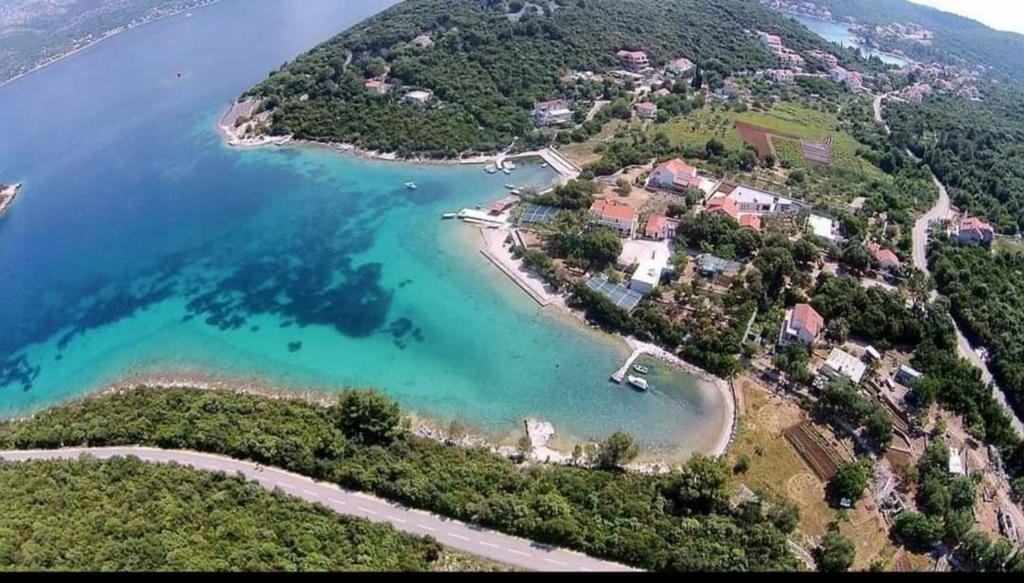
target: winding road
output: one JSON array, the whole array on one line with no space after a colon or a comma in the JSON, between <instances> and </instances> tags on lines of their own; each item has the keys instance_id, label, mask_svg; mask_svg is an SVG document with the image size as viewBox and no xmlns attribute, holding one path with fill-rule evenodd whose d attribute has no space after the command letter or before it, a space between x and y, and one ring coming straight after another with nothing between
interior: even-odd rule
<instances>
[{"instance_id":1,"label":"winding road","mask_svg":"<svg viewBox=\"0 0 1024 583\"><path fill-rule=\"evenodd\" d=\"M927 245L931 222L952 216L951 202L947 189L933 173L932 179L939 192L939 196L934 206L916 221L912 233L912 253L914 266L930 276L927 260ZM983 381L991 386L996 399L1008 414L1012 426L1020 436L1024 436L1024 424L1009 404L1004 392L996 383L987 363L971 345L954 318L952 318L957 338L959 353L981 371ZM888 96L879 95L875 97L873 105L875 120L883 125L887 135L892 134L882 115L882 100ZM909 148L906 153L917 162L921 161ZM932 301L938 297L937 291L932 290Z\"/></svg>"},{"instance_id":2,"label":"winding road","mask_svg":"<svg viewBox=\"0 0 1024 583\"><path fill-rule=\"evenodd\" d=\"M252 462L190 451L134 447L110 447L106 448L76 448L49 450L0 451L0 459L4 462L20 462L34 460L75 459L86 456L102 459L118 457L134 457L150 463L175 463L200 470L243 475L269 490L276 490L307 501L320 504L339 514L364 518L376 522L388 523L396 529L413 535L430 536L443 545L520 568L537 571L634 571L630 567L597 559L578 553L522 539L477 526L404 506L362 493L343 489L333 484L318 482L310 478L275 468L260 466Z\"/></svg>"}]
</instances>

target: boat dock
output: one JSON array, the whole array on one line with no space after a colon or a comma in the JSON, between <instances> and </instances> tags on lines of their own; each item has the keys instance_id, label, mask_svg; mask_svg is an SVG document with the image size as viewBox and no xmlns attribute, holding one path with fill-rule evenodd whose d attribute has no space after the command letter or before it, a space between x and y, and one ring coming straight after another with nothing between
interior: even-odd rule
<instances>
[{"instance_id":1,"label":"boat dock","mask_svg":"<svg viewBox=\"0 0 1024 583\"><path fill-rule=\"evenodd\" d=\"M642 349L634 349L634 350L621 367L611 375L611 380L619 384L623 382L630 369L638 357L645 353Z\"/></svg>"}]
</instances>

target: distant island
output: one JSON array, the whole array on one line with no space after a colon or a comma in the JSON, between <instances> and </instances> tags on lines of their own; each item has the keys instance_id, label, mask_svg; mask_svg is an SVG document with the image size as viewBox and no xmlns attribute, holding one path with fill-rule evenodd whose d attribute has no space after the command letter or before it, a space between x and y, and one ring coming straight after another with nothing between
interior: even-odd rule
<instances>
[{"instance_id":1,"label":"distant island","mask_svg":"<svg viewBox=\"0 0 1024 583\"><path fill-rule=\"evenodd\" d=\"M0 183L0 215L2 215L13 202L21 186L20 184L7 185Z\"/></svg>"},{"instance_id":2,"label":"distant island","mask_svg":"<svg viewBox=\"0 0 1024 583\"><path fill-rule=\"evenodd\" d=\"M101 0L86 2L79 0L64 1L50 0L12 0L0 4L0 86L62 59L105 39L138 26L214 3L219 0Z\"/></svg>"}]
</instances>

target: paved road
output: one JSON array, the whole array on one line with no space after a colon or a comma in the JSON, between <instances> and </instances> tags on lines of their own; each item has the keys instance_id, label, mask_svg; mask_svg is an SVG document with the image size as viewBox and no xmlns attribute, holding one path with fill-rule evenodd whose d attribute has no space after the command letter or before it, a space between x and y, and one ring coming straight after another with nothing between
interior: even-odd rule
<instances>
[{"instance_id":1,"label":"paved road","mask_svg":"<svg viewBox=\"0 0 1024 583\"><path fill-rule=\"evenodd\" d=\"M939 192L939 197L934 206L916 221L912 233L912 253L915 267L928 274L927 247L930 221L944 219L952 215L950 198L946 188L933 173L931 178ZM1012 425L1019 435L1024 436L1024 424L1009 404L1003 391L995 382L989 366L972 347L956 321L952 318L958 342L958 352L981 371L983 381L991 385L994 396L1008 414ZM883 125L888 136L891 132L882 115L882 101L888 95L877 95L873 104L875 120ZM907 153L914 161L921 162L908 148ZM938 296L938 292L933 290L931 296L934 301Z\"/></svg>"},{"instance_id":2,"label":"paved road","mask_svg":"<svg viewBox=\"0 0 1024 583\"><path fill-rule=\"evenodd\" d=\"M307 477L269 467L258 468L251 462L196 452L135 447L116 447L112 448L76 448L56 450L0 451L0 460L11 462L32 460L75 459L86 455L102 459L131 456L147 462L164 463L174 462L201 470L224 472L230 474L240 473L269 489L279 489L286 494L322 505L338 513L391 524L395 529L416 535L429 536L450 547L517 567L538 571L628 571L633 569L622 565L592 558L582 554L533 542L418 510L412 509L362 493L345 490L333 484L317 482Z\"/></svg>"}]
</instances>

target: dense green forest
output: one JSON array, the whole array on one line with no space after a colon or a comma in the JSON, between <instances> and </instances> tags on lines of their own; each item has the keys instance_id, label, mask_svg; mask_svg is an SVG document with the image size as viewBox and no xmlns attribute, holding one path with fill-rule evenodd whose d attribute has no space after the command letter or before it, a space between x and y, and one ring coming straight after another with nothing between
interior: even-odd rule
<instances>
[{"instance_id":1,"label":"dense green forest","mask_svg":"<svg viewBox=\"0 0 1024 583\"><path fill-rule=\"evenodd\" d=\"M559 79L570 70L608 71L620 67L615 52L628 48L644 49L656 65L684 55L695 62L711 60L716 67L737 70L776 66L776 58L743 30L765 30L783 35L793 49L826 48L827 43L798 24L749 0L557 0L542 4L493 0L407 0L352 28L287 64L249 92L266 98L274 110L272 131L307 139L348 143L386 151L449 157L465 151L494 151L533 131L530 112L535 101L573 95ZM412 89L429 89L437 96L433 104L421 110L400 101L405 92ZM364 89L364 81L384 73L395 88L387 95L375 95ZM434 45L423 47L411 42L420 35L429 35Z\"/></svg>"},{"instance_id":2,"label":"dense green forest","mask_svg":"<svg viewBox=\"0 0 1024 583\"><path fill-rule=\"evenodd\" d=\"M683 469L657 476L565 466L543 466L520 469L516 463L483 449L469 449L417 437L402 428L397 405L375 392L347 391L332 408L302 402L223 392L181 389L134 389L52 408L30 419L0 423L0 449L89 445L140 444L205 451L258 461L460 519L473 521L508 532L646 568L660 570L777 570L797 567L787 548L786 535L795 528L792 509L784 504L748 503L732 508L726 486L729 471L723 462L696 455Z\"/></svg>"},{"instance_id":3,"label":"dense green forest","mask_svg":"<svg viewBox=\"0 0 1024 583\"><path fill-rule=\"evenodd\" d=\"M1020 411L1024 405L1024 300L1018 287L1024 280L1024 255L1017 253L992 253L989 249L978 247L962 247L947 243L934 246L930 255L930 262L939 290L950 298L952 313L965 327L970 337L989 349L993 374Z\"/></svg>"},{"instance_id":4,"label":"dense green forest","mask_svg":"<svg viewBox=\"0 0 1024 583\"><path fill-rule=\"evenodd\" d=\"M886 118L892 130L895 142L909 148L925 160L939 178L949 187L955 203L971 213L988 219L1003 232L1014 233L1024 222L1024 150L1020 145L1024 139L1024 86L1016 82L993 86L983 102L973 102L948 96L938 96L920 104L891 102L886 108Z\"/></svg>"},{"instance_id":5,"label":"dense green forest","mask_svg":"<svg viewBox=\"0 0 1024 583\"><path fill-rule=\"evenodd\" d=\"M340 516L327 509L281 494L268 492L259 485L237 477L194 470L176 465L147 464L131 457L111 460L41 461L0 465L0 571L70 570L99 571L330 571L431 570L440 555L441 547L433 541L396 532L392 527Z\"/></svg>"},{"instance_id":6,"label":"dense green forest","mask_svg":"<svg viewBox=\"0 0 1024 583\"><path fill-rule=\"evenodd\" d=\"M1024 53L1024 36L1014 33L994 30L976 21L905 0L814 0L816 4L828 7L836 20L851 17L862 23L870 24L917 23L935 32L935 38L929 46L914 42L900 42L896 46L915 59L929 62L937 61L970 66L980 65L991 68L998 73L1024 79L1024 61L1006 56Z\"/></svg>"}]
</instances>

